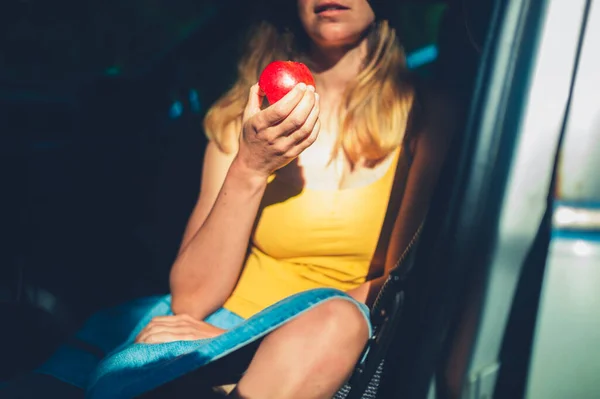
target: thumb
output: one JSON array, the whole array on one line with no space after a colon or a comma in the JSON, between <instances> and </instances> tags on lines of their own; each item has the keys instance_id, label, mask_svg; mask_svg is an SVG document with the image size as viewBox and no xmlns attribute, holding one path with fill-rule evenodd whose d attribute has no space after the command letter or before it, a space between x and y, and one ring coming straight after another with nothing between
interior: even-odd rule
<instances>
[{"instance_id":1,"label":"thumb","mask_svg":"<svg viewBox=\"0 0 600 399\"><path fill-rule=\"evenodd\" d=\"M257 113L261 110L261 106L264 96L264 94L257 83L252 86L251 85L248 101L244 112L245 120L251 117Z\"/></svg>"}]
</instances>

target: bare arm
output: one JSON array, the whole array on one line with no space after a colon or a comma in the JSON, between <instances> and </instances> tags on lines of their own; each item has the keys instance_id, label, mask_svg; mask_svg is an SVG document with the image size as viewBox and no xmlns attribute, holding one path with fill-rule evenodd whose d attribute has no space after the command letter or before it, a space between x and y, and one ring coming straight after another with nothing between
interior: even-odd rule
<instances>
[{"instance_id":1,"label":"bare arm","mask_svg":"<svg viewBox=\"0 0 600 399\"><path fill-rule=\"evenodd\" d=\"M210 143L206 151L201 194L186 230L180 251L171 271L170 279L174 313L186 313L200 319L211 313L223 303L234 288L246 252L250 234L267 181L256 176L229 157L221 153L214 143Z\"/></svg>"},{"instance_id":2,"label":"bare arm","mask_svg":"<svg viewBox=\"0 0 600 399\"><path fill-rule=\"evenodd\" d=\"M316 139L319 130L317 101L313 90L308 90L304 87L294 89L280 101L264 110L260 110L261 97L255 84L252 89L244 117L244 126L237 154L227 155L220 152L214 143L209 144L206 151L200 197L188 223L179 253L171 270L170 279L173 313L178 314L187 314L197 319L202 319L220 307L233 291L244 261L252 229L265 188L268 176L273 172L293 159Z\"/></svg>"},{"instance_id":3,"label":"bare arm","mask_svg":"<svg viewBox=\"0 0 600 399\"><path fill-rule=\"evenodd\" d=\"M213 141L210 140L205 150L200 189L200 194L186 226L179 250L178 254L182 253L206 219L216 200L222 187L238 149L234 153L228 154L221 151Z\"/></svg>"}]
</instances>

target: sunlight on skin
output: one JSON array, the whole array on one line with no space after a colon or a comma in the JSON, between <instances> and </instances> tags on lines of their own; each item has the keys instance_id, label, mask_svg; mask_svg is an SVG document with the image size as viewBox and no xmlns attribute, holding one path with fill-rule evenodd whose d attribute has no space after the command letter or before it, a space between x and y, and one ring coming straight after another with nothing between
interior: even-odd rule
<instances>
[{"instance_id":1,"label":"sunlight on skin","mask_svg":"<svg viewBox=\"0 0 600 399\"><path fill-rule=\"evenodd\" d=\"M342 156L335 157L330 163L332 143L334 136L326 133L322 132L316 142L299 156L297 165L291 164L289 168L299 168L304 187L317 190L330 190L359 188L373 183L383 177L391 166L394 158L392 154L378 165L373 168L368 168L360 165L355 170L351 171L349 165ZM281 171L285 174L287 171Z\"/></svg>"}]
</instances>

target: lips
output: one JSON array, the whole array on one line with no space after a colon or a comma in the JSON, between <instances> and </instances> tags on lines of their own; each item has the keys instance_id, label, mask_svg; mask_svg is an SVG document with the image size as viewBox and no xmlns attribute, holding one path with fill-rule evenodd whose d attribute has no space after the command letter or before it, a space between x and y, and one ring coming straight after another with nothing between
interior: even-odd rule
<instances>
[{"instance_id":1,"label":"lips","mask_svg":"<svg viewBox=\"0 0 600 399\"><path fill-rule=\"evenodd\" d=\"M314 11L317 14L327 11L334 10L347 10L350 8L338 2L332 1L325 1L316 5Z\"/></svg>"}]
</instances>

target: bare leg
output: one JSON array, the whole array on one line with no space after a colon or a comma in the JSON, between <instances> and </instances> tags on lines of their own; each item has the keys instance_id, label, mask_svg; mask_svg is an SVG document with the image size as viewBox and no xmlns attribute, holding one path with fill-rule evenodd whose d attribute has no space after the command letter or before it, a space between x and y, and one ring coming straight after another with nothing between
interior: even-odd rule
<instances>
[{"instance_id":1,"label":"bare leg","mask_svg":"<svg viewBox=\"0 0 600 399\"><path fill-rule=\"evenodd\" d=\"M334 299L319 305L278 329L264 339L245 374L230 397L241 399L330 399L349 376L361 353L368 338L368 327L361 312L354 304L342 299Z\"/></svg>"}]
</instances>

